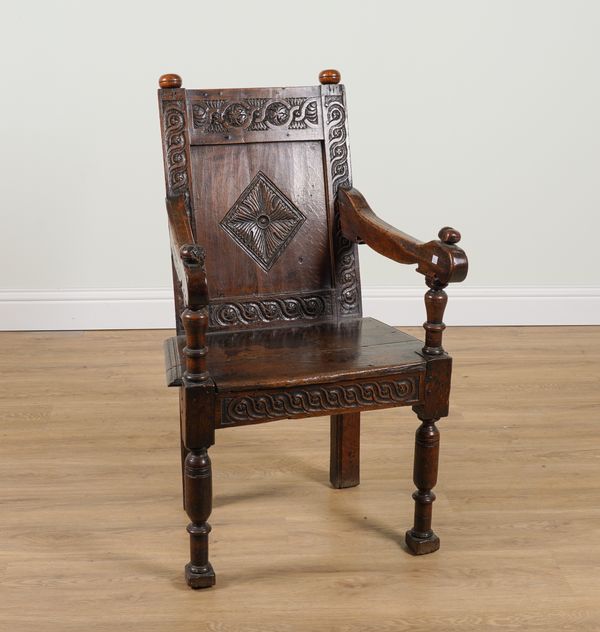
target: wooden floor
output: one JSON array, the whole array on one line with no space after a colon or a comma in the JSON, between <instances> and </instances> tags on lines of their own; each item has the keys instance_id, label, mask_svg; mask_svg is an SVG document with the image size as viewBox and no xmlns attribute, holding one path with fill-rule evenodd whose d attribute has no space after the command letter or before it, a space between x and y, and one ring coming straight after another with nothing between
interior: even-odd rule
<instances>
[{"instance_id":1,"label":"wooden floor","mask_svg":"<svg viewBox=\"0 0 600 632\"><path fill-rule=\"evenodd\" d=\"M441 422L442 454L433 523L443 543L440 552L420 558L408 555L401 540L412 518L412 449L417 420L409 408L364 414L362 485L350 490L328 488L328 418L316 418L220 431L211 453L215 477L215 507L212 515L211 558L217 573L217 587L194 593L184 585L182 570L188 558L187 520L181 508L177 392L163 386L161 343L166 331L1 334L0 458L0 631L209 631L213 632L396 631L600 630L600 328L540 328L451 328L445 344L455 357L452 416Z\"/></svg>"}]
</instances>

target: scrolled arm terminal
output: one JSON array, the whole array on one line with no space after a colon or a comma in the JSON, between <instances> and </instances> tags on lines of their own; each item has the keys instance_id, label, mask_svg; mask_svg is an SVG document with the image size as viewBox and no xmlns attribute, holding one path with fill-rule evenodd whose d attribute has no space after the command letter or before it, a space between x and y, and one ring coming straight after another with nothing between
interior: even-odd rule
<instances>
[{"instance_id":1,"label":"scrolled arm terminal","mask_svg":"<svg viewBox=\"0 0 600 632\"><path fill-rule=\"evenodd\" d=\"M171 240L171 250L176 273L181 284L185 304L188 309L199 309L208 305L208 290L205 266L205 251L200 245L195 244L188 218L185 197L181 195L167 198L167 207Z\"/></svg>"},{"instance_id":2,"label":"scrolled arm terminal","mask_svg":"<svg viewBox=\"0 0 600 632\"><path fill-rule=\"evenodd\" d=\"M343 235L351 241L365 243L381 254L400 263L417 265L417 271L425 276L429 289L425 296L425 301L428 319L424 326L426 333L426 341L423 351L429 355L439 355L444 353L442 345L442 333L445 327L442 320L447 298L444 288L450 283L463 281L467 277L468 261L465 252L456 245L461 239L460 232L450 227L443 227L438 234L439 240L423 242L395 228L377 216L359 191L353 188L343 188L338 191L337 204Z\"/></svg>"}]
</instances>

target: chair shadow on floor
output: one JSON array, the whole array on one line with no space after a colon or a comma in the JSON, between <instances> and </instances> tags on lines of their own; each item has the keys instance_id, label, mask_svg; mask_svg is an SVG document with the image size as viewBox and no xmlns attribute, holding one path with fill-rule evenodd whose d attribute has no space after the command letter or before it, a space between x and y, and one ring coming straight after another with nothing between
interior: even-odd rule
<instances>
[{"instance_id":1,"label":"chair shadow on floor","mask_svg":"<svg viewBox=\"0 0 600 632\"><path fill-rule=\"evenodd\" d=\"M285 464L301 479L317 483L322 487L328 488L320 492L334 494L336 502L331 504L328 510L335 514L336 519L341 519L355 527L392 542L405 552L409 551L404 541L404 532L400 527L396 528L378 519L364 516L364 511L358 512L354 509L356 502L354 495L360 488L351 488L340 490L332 489L328 479L328 468L316 466L298 457L286 455ZM271 577L275 574L289 575L301 575L314 572L314 554L304 563L263 564L252 558L258 565L249 564L247 568L233 574L231 572L219 578L219 586L223 588L247 581L250 577L255 579ZM262 483L246 491L230 493L220 493L216 490L214 501L214 509L277 496L283 496L289 492L290 486L271 481L266 483ZM189 589L181 579L179 568L174 570L171 566L140 557L130 561L131 566L139 571L152 576L166 578L174 587L186 593Z\"/></svg>"}]
</instances>

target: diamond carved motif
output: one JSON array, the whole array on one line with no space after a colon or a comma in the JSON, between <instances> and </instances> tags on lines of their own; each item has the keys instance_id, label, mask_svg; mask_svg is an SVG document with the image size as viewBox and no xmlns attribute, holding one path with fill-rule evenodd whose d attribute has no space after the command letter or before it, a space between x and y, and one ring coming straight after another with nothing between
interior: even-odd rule
<instances>
[{"instance_id":1,"label":"diamond carved motif","mask_svg":"<svg viewBox=\"0 0 600 632\"><path fill-rule=\"evenodd\" d=\"M247 254L266 271L270 269L286 248L307 217L260 171L221 221L220 225Z\"/></svg>"}]
</instances>

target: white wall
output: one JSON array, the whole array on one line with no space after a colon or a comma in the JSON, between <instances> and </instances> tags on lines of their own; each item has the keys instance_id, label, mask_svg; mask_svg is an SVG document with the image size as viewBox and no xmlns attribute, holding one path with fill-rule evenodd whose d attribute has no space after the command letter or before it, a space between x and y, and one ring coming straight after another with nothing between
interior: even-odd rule
<instances>
[{"instance_id":1,"label":"white wall","mask_svg":"<svg viewBox=\"0 0 600 632\"><path fill-rule=\"evenodd\" d=\"M44 0L4 4L0 57L2 67L1 168L0 328L168 326L170 275L156 90L159 74L177 71L188 88L314 84L320 68L339 67L348 91L354 182L384 219L423 239L433 238L441 226L450 224L461 230L472 268L463 289L452 290L448 322L599 322L600 290L598 271L600 132L600 3L590 0L466 0L418 2L315 1L287 2L126 1L66 2ZM368 310L403 323L422 321L421 293L424 280L410 268L394 264L361 247L361 258Z\"/></svg>"}]
</instances>

